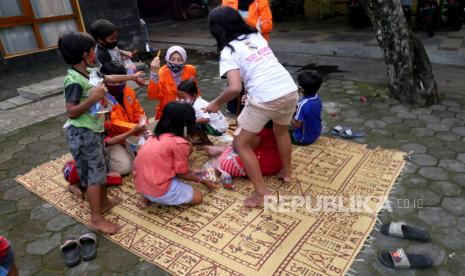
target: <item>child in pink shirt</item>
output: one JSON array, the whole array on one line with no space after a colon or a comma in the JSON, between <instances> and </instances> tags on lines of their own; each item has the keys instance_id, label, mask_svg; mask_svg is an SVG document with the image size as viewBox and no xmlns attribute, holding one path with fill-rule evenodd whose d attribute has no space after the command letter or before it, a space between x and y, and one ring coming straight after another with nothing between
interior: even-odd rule
<instances>
[{"instance_id":1,"label":"child in pink shirt","mask_svg":"<svg viewBox=\"0 0 465 276\"><path fill-rule=\"evenodd\" d=\"M192 147L184 137L195 134L195 112L190 104L178 102L170 102L163 110L163 114L154 131L154 135L150 137L140 149L134 161L134 176L136 189L141 196L141 207L145 208L152 202L159 203L165 205L198 204L202 202L203 196L201 192L190 185L182 181L183 180L199 182L210 189L219 187L211 182L198 176L189 166L188 159L192 151Z\"/></svg>"}]
</instances>

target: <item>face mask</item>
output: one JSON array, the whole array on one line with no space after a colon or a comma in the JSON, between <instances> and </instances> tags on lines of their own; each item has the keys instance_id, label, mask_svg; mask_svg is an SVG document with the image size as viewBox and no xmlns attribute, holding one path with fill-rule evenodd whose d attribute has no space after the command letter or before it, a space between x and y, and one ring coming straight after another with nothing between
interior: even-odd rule
<instances>
[{"instance_id":1,"label":"face mask","mask_svg":"<svg viewBox=\"0 0 465 276\"><path fill-rule=\"evenodd\" d=\"M167 65L170 70L175 73L177 73L181 71L184 67L184 64L176 64L169 62L167 62Z\"/></svg>"},{"instance_id":2,"label":"face mask","mask_svg":"<svg viewBox=\"0 0 465 276\"><path fill-rule=\"evenodd\" d=\"M105 42L105 48L110 49L115 49L113 48L117 47L118 43L118 41L115 41L111 43Z\"/></svg>"},{"instance_id":3,"label":"face mask","mask_svg":"<svg viewBox=\"0 0 465 276\"><path fill-rule=\"evenodd\" d=\"M109 93L114 96L120 95L123 91L125 87L125 83L118 85L108 85L106 86Z\"/></svg>"}]
</instances>

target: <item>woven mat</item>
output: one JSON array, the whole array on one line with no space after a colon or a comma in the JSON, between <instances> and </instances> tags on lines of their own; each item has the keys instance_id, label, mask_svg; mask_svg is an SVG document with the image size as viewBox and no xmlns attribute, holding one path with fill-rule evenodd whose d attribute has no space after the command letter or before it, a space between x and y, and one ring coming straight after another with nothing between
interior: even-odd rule
<instances>
[{"instance_id":1,"label":"woven mat","mask_svg":"<svg viewBox=\"0 0 465 276\"><path fill-rule=\"evenodd\" d=\"M266 178L267 184L280 199L280 206L293 206L288 195L298 195L313 199L332 196L345 198L344 206L349 206L349 199L354 196L373 196L371 200L363 203L373 208L374 212L328 212L312 210L302 206L291 212L284 212L266 211L262 209L248 209L243 207L243 198L253 192L253 186L247 179L236 179L237 191L222 190L210 192L197 185L204 193L204 204L192 207L185 206L168 208L156 205L142 211L136 207L139 199L131 177L126 177L122 186L109 189L110 196L118 196L124 200L105 216L122 226L122 231L108 239L150 262L175 275L268 275L276 274L301 275L342 275L347 271L375 224L378 211L404 166L404 153L396 151L379 149L371 150L362 145L338 139L322 137L313 145L306 147L294 147L293 152L293 182L285 185L275 177ZM61 168L70 157L66 155L59 159L46 163L16 179L28 189L70 216L89 226L89 211L88 204L71 196L66 190L67 184L63 178ZM198 151L192 155L192 161L198 168L209 158Z\"/></svg>"}]
</instances>

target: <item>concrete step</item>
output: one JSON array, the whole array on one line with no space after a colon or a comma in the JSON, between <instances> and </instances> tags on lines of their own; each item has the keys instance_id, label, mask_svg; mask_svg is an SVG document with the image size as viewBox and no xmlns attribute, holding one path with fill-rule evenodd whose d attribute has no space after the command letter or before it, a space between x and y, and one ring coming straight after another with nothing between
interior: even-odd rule
<instances>
[{"instance_id":1,"label":"concrete step","mask_svg":"<svg viewBox=\"0 0 465 276\"><path fill-rule=\"evenodd\" d=\"M17 91L19 95L25 98L30 99L35 101L55 95L62 93L64 88L63 89L64 76L58 77L41 82L22 87L18 88Z\"/></svg>"}]
</instances>

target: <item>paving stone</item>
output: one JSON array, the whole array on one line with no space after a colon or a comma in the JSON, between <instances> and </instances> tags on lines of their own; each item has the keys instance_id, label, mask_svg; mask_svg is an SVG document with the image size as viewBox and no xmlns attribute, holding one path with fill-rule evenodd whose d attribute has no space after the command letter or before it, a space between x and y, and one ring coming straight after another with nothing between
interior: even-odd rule
<instances>
[{"instance_id":1,"label":"paving stone","mask_svg":"<svg viewBox=\"0 0 465 276\"><path fill-rule=\"evenodd\" d=\"M19 200L16 204L16 208L19 210L30 210L39 206L42 204L43 204L43 200L38 197L34 195L30 195L30 196L23 197L23 198Z\"/></svg>"},{"instance_id":2,"label":"paving stone","mask_svg":"<svg viewBox=\"0 0 465 276\"><path fill-rule=\"evenodd\" d=\"M3 199L8 200L12 200L16 201L22 198L28 194L30 193L22 186L18 184L16 187L10 189L3 194Z\"/></svg>"},{"instance_id":3,"label":"paving stone","mask_svg":"<svg viewBox=\"0 0 465 276\"><path fill-rule=\"evenodd\" d=\"M10 230L15 228L22 224L24 224L28 219L28 212L22 211L18 211L13 213L9 214L3 216L1 222L1 228L3 229Z\"/></svg>"},{"instance_id":4,"label":"paving stone","mask_svg":"<svg viewBox=\"0 0 465 276\"><path fill-rule=\"evenodd\" d=\"M2 153L0 153L0 163L2 163L11 159L13 156L12 154Z\"/></svg>"},{"instance_id":5,"label":"paving stone","mask_svg":"<svg viewBox=\"0 0 465 276\"><path fill-rule=\"evenodd\" d=\"M347 118L343 121L346 123L351 124L363 124L365 121L366 120L359 117L349 117L351 118Z\"/></svg>"},{"instance_id":6,"label":"paving stone","mask_svg":"<svg viewBox=\"0 0 465 276\"><path fill-rule=\"evenodd\" d=\"M17 186L18 185L16 181L12 178L5 178L0 181L0 192L4 192L12 188Z\"/></svg>"},{"instance_id":7,"label":"paving stone","mask_svg":"<svg viewBox=\"0 0 465 276\"><path fill-rule=\"evenodd\" d=\"M428 181L424 178L415 174L413 175L408 175L404 177L401 178L401 185L410 188L426 188L428 185Z\"/></svg>"},{"instance_id":8,"label":"paving stone","mask_svg":"<svg viewBox=\"0 0 465 276\"><path fill-rule=\"evenodd\" d=\"M26 145L36 141L38 141L38 137L27 137L25 138L24 138L18 141L18 144L21 145Z\"/></svg>"},{"instance_id":9,"label":"paving stone","mask_svg":"<svg viewBox=\"0 0 465 276\"><path fill-rule=\"evenodd\" d=\"M449 269L455 274L453 275L463 275L463 271L465 271L465 255L461 254L450 254L449 256L448 265Z\"/></svg>"},{"instance_id":10,"label":"paving stone","mask_svg":"<svg viewBox=\"0 0 465 276\"><path fill-rule=\"evenodd\" d=\"M47 230L55 232L58 232L67 227L71 225L73 225L77 223L76 220L64 214L61 214L60 212L60 214L52 218L47 224Z\"/></svg>"},{"instance_id":11,"label":"paving stone","mask_svg":"<svg viewBox=\"0 0 465 276\"><path fill-rule=\"evenodd\" d=\"M411 276L415 275L414 271L412 270L407 270L403 271L400 273L397 271L389 268L381 264L377 258L376 261L372 262L371 264L373 268L377 273L378 274L371 274L374 275L393 276L400 276L398 275L405 276ZM391 249L396 249L394 248L388 248Z\"/></svg>"},{"instance_id":12,"label":"paving stone","mask_svg":"<svg viewBox=\"0 0 465 276\"><path fill-rule=\"evenodd\" d=\"M104 239L99 239L99 245L98 252L105 252L105 254L99 257L100 262L104 267L105 271L120 273L128 270L137 265L139 261L137 257L129 252L125 250L119 248L116 251L114 244ZM118 259L118 262L113 261Z\"/></svg>"},{"instance_id":13,"label":"paving stone","mask_svg":"<svg viewBox=\"0 0 465 276\"><path fill-rule=\"evenodd\" d=\"M394 135L394 140L396 140L401 144L408 143L412 143L417 142L422 140L419 137L412 133L398 133Z\"/></svg>"},{"instance_id":14,"label":"paving stone","mask_svg":"<svg viewBox=\"0 0 465 276\"><path fill-rule=\"evenodd\" d=\"M393 116L385 116L387 117L382 117L381 120L388 124L400 123L402 122L402 118L397 117Z\"/></svg>"},{"instance_id":15,"label":"paving stone","mask_svg":"<svg viewBox=\"0 0 465 276\"><path fill-rule=\"evenodd\" d=\"M30 215L30 219L34 220L47 221L56 215L60 212L50 204L49 203L45 203L39 207L32 210Z\"/></svg>"},{"instance_id":16,"label":"paving stone","mask_svg":"<svg viewBox=\"0 0 465 276\"><path fill-rule=\"evenodd\" d=\"M31 103L33 100L25 98L21 96L18 96L11 98L7 100L6 101L14 105L19 106Z\"/></svg>"},{"instance_id":17,"label":"paving stone","mask_svg":"<svg viewBox=\"0 0 465 276\"><path fill-rule=\"evenodd\" d=\"M463 188L465 188L465 174L453 174L453 176L451 178L452 182L455 182L453 183L457 184Z\"/></svg>"},{"instance_id":18,"label":"paving stone","mask_svg":"<svg viewBox=\"0 0 465 276\"><path fill-rule=\"evenodd\" d=\"M3 152L7 154L13 154L17 152L19 152L25 149L25 145L23 145L17 144L19 145L15 145L5 149Z\"/></svg>"},{"instance_id":19,"label":"paving stone","mask_svg":"<svg viewBox=\"0 0 465 276\"><path fill-rule=\"evenodd\" d=\"M54 95L56 95L63 92L63 77L58 77L41 82L32 84L32 85L22 87L17 89L19 95L33 100L38 100Z\"/></svg>"},{"instance_id":20,"label":"paving stone","mask_svg":"<svg viewBox=\"0 0 465 276\"><path fill-rule=\"evenodd\" d=\"M432 115L419 115L418 119L426 123L438 123L442 120L440 118Z\"/></svg>"},{"instance_id":21,"label":"paving stone","mask_svg":"<svg viewBox=\"0 0 465 276\"><path fill-rule=\"evenodd\" d=\"M16 258L17 266L19 271L19 275L33 275L37 273L41 269L42 261L40 256L28 255L25 256L20 258Z\"/></svg>"},{"instance_id":22,"label":"paving stone","mask_svg":"<svg viewBox=\"0 0 465 276\"><path fill-rule=\"evenodd\" d=\"M439 139L440 139L447 142L456 142L461 140L461 137L458 135L447 132L441 132L436 135Z\"/></svg>"},{"instance_id":23,"label":"paving stone","mask_svg":"<svg viewBox=\"0 0 465 276\"><path fill-rule=\"evenodd\" d=\"M427 147L421 144L411 143L400 146L402 147L401 148L401 149L407 152L413 151L415 153L426 153L427 151Z\"/></svg>"},{"instance_id":24,"label":"paving stone","mask_svg":"<svg viewBox=\"0 0 465 276\"><path fill-rule=\"evenodd\" d=\"M464 121L457 118L448 118L444 119L440 122L443 124L450 125L448 126L455 127L464 126Z\"/></svg>"},{"instance_id":25,"label":"paving stone","mask_svg":"<svg viewBox=\"0 0 465 276\"><path fill-rule=\"evenodd\" d=\"M411 110L411 113L419 115L426 115L431 114L432 110L429 108L415 108Z\"/></svg>"},{"instance_id":26,"label":"paving stone","mask_svg":"<svg viewBox=\"0 0 465 276\"><path fill-rule=\"evenodd\" d=\"M455 224L456 220L453 215L452 215L440 207L427 207L420 210L419 213L418 217L429 225L437 227L447 227L451 226Z\"/></svg>"},{"instance_id":27,"label":"paving stone","mask_svg":"<svg viewBox=\"0 0 465 276\"><path fill-rule=\"evenodd\" d=\"M457 197L447 197L443 199L442 203L442 207L443 207L447 210L453 214L458 215L465 215L465 198Z\"/></svg>"},{"instance_id":28,"label":"paving stone","mask_svg":"<svg viewBox=\"0 0 465 276\"><path fill-rule=\"evenodd\" d=\"M430 183L430 190L441 196L449 196L447 197L456 196L460 196L461 192L461 187L452 183L443 181L439 181L435 182Z\"/></svg>"},{"instance_id":29,"label":"paving stone","mask_svg":"<svg viewBox=\"0 0 465 276\"><path fill-rule=\"evenodd\" d=\"M460 217L462 218L459 218L457 225L458 229L463 233L465 233L465 217Z\"/></svg>"},{"instance_id":30,"label":"paving stone","mask_svg":"<svg viewBox=\"0 0 465 276\"><path fill-rule=\"evenodd\" d=\"M364 125L370 128L371 128L378 129L376 128L383 129L386 125L386 123L380 120L367 120Z\"/></svg>"},{"instance_id":31,"label":"paving stone","mask_svg":"<svg viewBox=\"0 0 465 276\"><path fill-rule=\"evenodd\" d=\"M411 131L412 133L421 138L425 137L429 137L434 135L434 131L430 129L426 128L412 128ZM409 128L408 130L410 130Z\"/></svg>"},{"instance_id":32,"label":"paving stone","mask_svg":"<svg viewBox=\"0 0 465 276\"><path fill-rule=\"evenodd\" d=\"M51 140L55 138L60 137L62 134L61 130L60 132L50 132L41 136L40 139L41 140Z\"/></svg>"},{"instance_id":33,"label":"paving stone","mask_svg":"<svg viewBox=\"0 0 465 276\"><path fill-rule=\"evenodd\" d=\"M428 123L426 127L434 131L449 131L450 129L450 127L446 125L438 123Z\"/></svg>"},{"instance_id":34,"label":"paving stone","mask_svg":"<svg viewBox=\"0 0 465 276\"><path fill-rule=\"evenodd\" d=\"M438 117L442 119L450 118L454 118L456 114L455 113L455 112L445 110L442 110L438 111L433 111L432 114L433 115Z\"/></svg>"},{"instance_id":35,"label":"paving stone","mask_svg":"<svg viewBox=\"0 0 465 276\"><path fill-rule=\"evenodd\" d=\"M396 105L392 107L389 109L393 112L397 112L395 113L402 112L409 112L410 110L410 108L404 105Z\"/></svg>"},{"instance_id":36,"label":"paving stone","mask_svg":"<svg viewBox=\"0 0 465 276\"><path fill-rule=\"evenodd\" d=\"M446 110L447 108L447 106L443 105L434 105L430 106L430 109L433 110Z\"/></svg>"},{"instance_id":37,"label":"paving stone","mask_svg":"<svg viewBox=\"0 0 465 276\"><path fill-rule=\"evenodd\" d=\"M441 197L438 195L428 190L424 189L414 189L409 191L407 198L411 200L412 204L415 203L413 202L418 203L422 205L422 207L434 207L439 206L441 201Z\"/></svg>"},{"instance_id":38,"label":"paving stone","mask_svg":"<svg viewBox=\"0 0 465 276\"><path fill-rule=\"evenodd\" d=\"M402 124L390 124L386 126L386 128L387 130L392 132L393 133L405 133L410 132L411 128ZM432 133L431 136L433 135Z\"/></svg>"},{"instance_id":39,"label":"paving stone","mask_svg":"<svg viewBox=\"0 0 465 276\"><path fill-rule=\"evenodd\" d=\"M404 165L403 173L406 174L411 174L416 173L417 169L418 171L418 166L414 164L411 162L407 162L405 166Z\"/></svg>"},{"instance_id":40,"label":"paving stone","mask_svg":"<svg viewBox=\"0 0 465 276\"><path fill-rule=\"evenodd\" d=\"M419 174L424 177L431 180L446 180L447 178L447 172L446 172L440 168L432 167L423 167L419 169Z\"/></svg>"},{"instance_id":41,"label":"paving stone","mask_svg":"<svg viewBox=\"0 0 465 276\"><path fill-rule=\"evenodd\" d=\"M437 165L437 159L427 154L423 154L414 153L411 157L411 161L420 166L433 166Z\"/></svg>"},{"instance_id":42,"label":"paving stone","mask_svg":"<svg viewBox=\"0 0 465 276\"><path fill-rule=\"evenodd\" d=\"M447 144L446 142L446 147L452 150L457 152L458 153L464 153L465 151L465 143L461 142L448 142Z\"/></svg>"},{"instance_id":43,"label":"paving stone","mask_svg":"<svg viewBox=\"0 0 465 276\"><path fill-rule=\"evenodd\" d=\"M422 121L415 119L406 119L402 121L402 124L409 127L414 128L425 127L426 125L426 123Z\"/></svg>"},{"instance_id":44,"label":"paving stone","mask_svg":"<svg viewBox=\"0 0 465 276\"><path fill-rule=\"evenodd\" d=\"M419 116L415 114L414 113L406 112L405 112L398 112L396 116L403 119L415 119Z\"/></svg>"},{"instance_id":45,"label":"paving stone","mask_svg":"<svg viewBox=\"0 0 465 276\"><path fill-rule=\"evenodd\" d=\"M26 249L28 254L37 255L44 255L46 254L58 246L61 242L61 234L59 233L55 233L49 238L36 240L28 244Z\"/></svg>"},{"instance_id":46,"label":"paving stone","mask_svg":"<svg viewBox=\"0 0 465 276\"><path fill-rule=\"evenodd\" d=\"M23 158L13 158L1 163L0 164L0 170L10 170L14 168L23 164Z\"/></svg>"},{"instance_id":47,"label":"paving stone","mask_svg":"<svg viewBox=\"0 0 465 276\"><path fill-rule=\"evenodd\" d=\"M443 100L445 101L441 101L441 104L449 107L460 107L460 104L454 101L448 100Z\"/></svg>"},{"instance_id":48,"label":"paving stone","mask_svg":"<svg viewBox=\"0 0 465 276\"><path fill-rule=\"evenodd\" d=\"M9 201L3 200L5 201L0 201L0 216L3 215L15 212L15 202L13 201Z\"/></svg>"},{"instance_id":49,"label":"paving stone","mask_svg":"<svg viewBox=\"0 0 465 276\"><path fill-rule=\"evenodd\" d=\"M461 136L465 136L465 127L454 127L453 129L452 127L452 132Z\"/></svg>"},{"instance_id":50,"label":"paving stone","mask_svg":"<svg viewBox=\"0 0 465 276\"><path fill-rule=\"evenodd\" d=\"M441 160L439 163L439 167L443 168L444 170L452 172L461 173L465 172L465 164L456 160Z\"/></svg>"},{"instance_id":51,"label":"paving stone","mask_svg":"<svg viewBox=\"0 0 465 276\"><path fill-rule=\"evenodd\" d=\"M86 276L99 275L103 270L101 265L97 263L93 262L81 262L80 264L74 267L67 271L67 275L72 276Z\"/></svg>"},{"instance_id":52,"label":"paving stone","mask_svg":"<svg viewBox=\"0 0 465 276\"><path fill-rule=\"evenodd\" d=\"M406 252L413 254L423 254L428 255L432 257L434 266L438 266L442 265L445 259L446 255L446 253L444 249L436 244L427 243L425 244L416 244L409 246L406 250Z\"/></svg>"},{"instance_id":53,"label":"paving stone","mask_svg":"<svg viewBox=\"0 0 465 276\"><path fill-rule=\"evenodd\" d=\"M461 161L461 162L465 163L465 153L461 153L457 155L457 160Z\"/></svg>"},{"instance_id":54,"label":"paving stone","mask_svg":"<svg viewBox=\"0 0 465 276\"><path fill-rule=\"evenodd\" d=\"M433 234L433 239L450 250L457 251L461 251L465 250L465 234L454 228L442 228L437 234Z\"/></svg>"}]
</instances>

